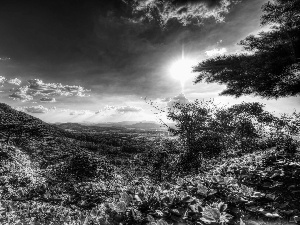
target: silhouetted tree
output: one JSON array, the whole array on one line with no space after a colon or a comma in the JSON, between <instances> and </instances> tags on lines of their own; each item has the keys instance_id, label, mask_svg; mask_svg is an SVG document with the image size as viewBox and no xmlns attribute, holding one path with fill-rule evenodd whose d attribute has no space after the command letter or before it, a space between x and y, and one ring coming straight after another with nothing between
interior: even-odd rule
<instances>
[{"instance_id":1,"label":"silhouetted tree","mask_svg":"<svg viewBox=\"0 0 300 225\"><path fill-rule=\"evenodd\" d=\"M251 35L242 40L240 43L248 53L218 56L201 62L194 68L194 72L199 72L195 81L197 83L204 81L208 83L213 83L226 84L227 88L220 95L231 95L236 97L252 94L268 98L275 98L300 95L300 79L299 75L300 69L300 0L276 0L265 4L262 8L263 13L261 20L261 25L271 25L272 30L265 32L260 32L257 36Z\"/></svg>"}]
</instances>

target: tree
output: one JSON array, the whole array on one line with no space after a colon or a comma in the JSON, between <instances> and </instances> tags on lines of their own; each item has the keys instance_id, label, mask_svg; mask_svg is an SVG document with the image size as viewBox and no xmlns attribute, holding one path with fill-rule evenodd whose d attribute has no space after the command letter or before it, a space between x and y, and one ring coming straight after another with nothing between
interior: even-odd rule
<instances>
[{"instance_id":1,"label":"tree","mask_svg":"<svg viewBox=\"0 0 300 225\"><path fill-rule=\"evenodd\" d=\"M201 62L194 68L194 72L198 72L195 83L203 81L210 83L226 84L226 88L220 95L231 95L236 97L253 94L267 98L275 98L299 95L300 91L300 49L300 0L275 0L262 6L263 13L261 20L261 25L271 25L271 30L267 32L260 32L258 36L250 35L239 43L248 53L218 56Z\"/></svg>"},{"instance_id":2,"label":"tree","mask_svg":"<svg viewBox=\"0 0 300 225\"><path fill-rule=\"evenodd\" d=\"M243 154L258 150L263 150L269 147L279 146L279 142L285 143L289 144L290 138L294 135L298 135L299 131L299 121L300 115L296 114L290 118L278 118L263 109L264 105L256 102L252 103L243 102L229 107L225 106L220 107L215 105L212 101L196 101L184 104L176 103L169 110L167 115L169 119L175 122L175 128L169 128L169 131L174 135L179 137L179 140L182 144L182 148L179 165L184 171L198 170L204 165L207 160L219 157L226 157L229 155Z\"/></svg>"}]
</instances>

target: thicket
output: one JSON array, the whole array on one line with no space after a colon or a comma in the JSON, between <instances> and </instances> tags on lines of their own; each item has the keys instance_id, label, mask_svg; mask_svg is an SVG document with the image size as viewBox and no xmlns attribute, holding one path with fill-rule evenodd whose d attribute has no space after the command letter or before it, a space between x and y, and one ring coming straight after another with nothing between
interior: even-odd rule
<instances>
[{"instance_id":1,"label":"thicket","mask_svg":"<svg viewBox=\"0 0 300 225\"><path fill-rule=\"evenodd\" d=\"M2 216L0 220L1 224L76 224L80 225L95 224L149 224L153 225L168 224L198 224L202 225L211 224L219 225L223 224L244 225L244 221L249 219L262 218L268 220L288 219L292 217L295 222L299 221L295 215L299 215L299 184L300 164L294 161L300 154L292 156L283 151L279 151L274 148L265 152L249 154L220 162L213 167L210 171L204 174L196 174L178 177L172 181L155 183L145 176L128 180L121 174L114 174L114 179L105 179L80 182L65 182L54 185L48 184L44 176L46 171L40 171L20 150L7 148L6 152L12 157L18 159L23 159L22 164L15 161L6 162L1 159L1 188L0 211Z\"/></svg>"},{"instance_id":2,"label":"thicket","mask_svg":"<svg viewBox=\"0 0 300 225\"><path fill-rule=\"evenodd\" d=\"M175 147L170 148L170 145L162 144L158 148L154 148L147 156L153 159L153 169L158 176L158 180L163 180L163 171L170 171L164 177L171 177L173 172L173 175L203 172L208 170L214 160L227 159L233 156L239 156L256 151L262 151L274 147L279 150L283 150L292 155L296 153L300 143L295 137L299 136L300 126L300 114L295 112L290 115L284 114L279 117L277 117L263 109L264 105L259 103L243 103L230 106L218 106L212 101L197 101L184 104L177 103L167 110L167 117L176 124L174 128L169 127L169 131L177 138ZM178 154L171 154L175 151Z\"/></svg>"}]
</instances>

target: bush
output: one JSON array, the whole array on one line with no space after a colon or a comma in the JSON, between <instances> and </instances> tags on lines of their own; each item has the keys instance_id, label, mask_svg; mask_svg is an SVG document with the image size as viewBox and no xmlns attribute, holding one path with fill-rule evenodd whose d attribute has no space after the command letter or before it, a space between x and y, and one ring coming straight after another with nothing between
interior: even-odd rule
<instances>
[{"instance_id":1,"label":"bush","mask_svg":"<svg viewBox=\"0 0 300 225\"><path fill-rule=\"evenodd\" d=\"M219 107L211 101L197 101L184 104L174 104L168 110L168 118L176 123L175 128L168 128L173 135L177 136L184 146L181 153L180 166L183 170L190 171L199 171L208 159L212 159L221 156L227 156L231 154L243 155L258 150L265 150L270 147L276 147L292 154L296 153L299 143L293 139L293 136L300 134L300 114L294 113L290 116L286 115L281 115L281 117L276 117L270 113L263 110L263 105L259 103L243 103L227 107Z\"/></svg>"},{"instance_id":2,"label":"bush","mask_svg":"<svg viewBox=\"0 0 300 225\"><path fill-rule=\"evenodd\" d=\"M123 152L131 154L135 154L141 152L140 147L136 145L130 145L126 144L128 145L122 145L121 150L121 152Z\"/></svg>"},{"instance_id":3,"label":"bush","mask_svg":"<svg viewBox=\"0 0 300 225\"><path fill-rule=\"evenodd\" d=\"M73 156L68 163L67 168L66 168L69 174L71 174L76 178L74 179L80 180L92 178L96 176L97 172L97 162L89 156L87 155L81 154L77 154Z\"/></svg>"}]
</instances>

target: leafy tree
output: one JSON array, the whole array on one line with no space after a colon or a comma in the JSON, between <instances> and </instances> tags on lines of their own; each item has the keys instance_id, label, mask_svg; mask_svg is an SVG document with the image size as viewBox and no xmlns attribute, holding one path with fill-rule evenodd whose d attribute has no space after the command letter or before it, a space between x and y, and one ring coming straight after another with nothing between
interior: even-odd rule
<instances>
[{"instance_id":1,"label":"leafy tree","mask_svg":"<svg viewBox=\"0 0 300 225\"><path fill-rule=\"evenodd\" d=\"M185 155L183 158L183 164L192 165L191 159L197 163L198 163L196 159L202 161L203 156L208 154L212 155L218 151L220 146L216 146L218 142L212 140L216 138L211 131L210 126L213 120L213 116L217 108L212 101L206 101L201 102L197 101L185 104L176 103L171 110L168 111L168 118L169 118L176 123L175 128L169 128L169 131L176 135L180 137L186 147ZM185 163L185 159L187 160Z\"/></svg>"},{"instance_id":2,"label":"leafy tree","mask_svg":"<svg viewBox=\"0 0 300 225\"><path fill-rule=\"evenodd\" d=\"M180 158L178 162L178 167L184 171L190 171L195 170L196 173L205 163L205 159L211 158L219 156L224 149L224 141L225 143L224 135L216 129L216 115L219 109L212 101L197 101L184 104L176 103L168 112L168 118L175 122L175 128L169 127L169 130L173 135L178 136L182 144L182 150Z\"/></svg>"},{"instance_id":3,"label":"leafy tree","mask_svg":"<svg viewBox=\"0 0 300 225\"><path fill-rule=\"evenodd\" d=\"M178 166L184 170L189 171L193 169L197 170L204 166L206 161L221 156L225 156L248 153L257 150L264 150L270 147L276 147L280 149L284 149L294 153L298 145L293 139L293 136L299 135L300 131L299 124L300 115L295 113L291 116L284 115L280 118L274 116L263 109L264 105L256 102L252 103L243 103L234 105L230 107L218 107L211 101L201 102L197 100L186 104L176 104L168 111L168 118L175 122L175 128L169 128L170 132L179 137L182 143L181 159Z\"/></svg>"},{"instance_id":4,"label":"leafy tree","mask_svg":"<svg viewBox=\"0 0 300 225\"><path fill-rule=\"evenodd\" d=\"M257 36L251 35L242 40L239 44L243 46L248 53L218 56L201 62L194 68L194 72L199 72L194 83L204 82L211 83L227 84L227 88L220 95L231 95L236 97L252 94L268 98L275 98L300 95L300 81L299 77L300 65L300 4L299 0L275 0L262 6L263 15L261 19L261 25L271 25L272 30L265 32L260 32Z\"/></svg>"}]
</instances>

